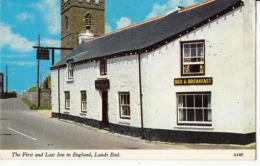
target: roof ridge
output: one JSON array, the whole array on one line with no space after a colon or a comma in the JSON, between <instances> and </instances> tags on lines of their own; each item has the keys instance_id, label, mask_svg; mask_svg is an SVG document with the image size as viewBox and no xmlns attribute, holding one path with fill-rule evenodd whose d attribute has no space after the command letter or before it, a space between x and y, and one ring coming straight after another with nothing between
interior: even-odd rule
<instances>
[{"instance_id":1,"label":"roof ridge","mask_svg":"<svg viewBox=\"0 0 260 166\"><path fill-rule=\"evenodd\" d=\"M197 7L200 7L201 6L212 2L216 0L204 0L203 2L197 3L196 4L181 8L179 11L179 13L189 10L193 9Z\"/></svg>"}]
</instances>

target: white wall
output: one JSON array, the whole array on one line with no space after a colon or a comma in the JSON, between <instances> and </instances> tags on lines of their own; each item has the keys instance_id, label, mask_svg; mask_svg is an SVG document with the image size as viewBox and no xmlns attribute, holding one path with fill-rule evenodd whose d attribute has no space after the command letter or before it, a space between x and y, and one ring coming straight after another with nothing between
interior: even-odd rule
<instances>
[{"instance_id":1,"label":"white wall","mask_svg":"<svg viewBox=\"0 0 260 166\"><path fill-rule=\"evenodd\" d=\"M128 126L141 127L140 112L140 106L138 64L138 55L131 55L133 56L121 57L107 60L108 67L107 76L101 76L99 66L100 65L99 61L85 64L74 67L74 78L72 82L68 80L67 72L67 68L61 69L60 72L60 79L61 87L60 85L61 103L61 113L67 112L71 115L95 120L102 121L102 103L101 92L95 89L95 81L98 79L109 79L110 83L110 90L108 90L108 98L109 108L108 115L110 123L119 124ZM119 110L119 99L118 92L130 92L131 116L131 120L124 119L120 119ZM57 69L52 74L53 106L53 112L58 112L58 97L57 93L58 85L57 86L58 80ZM82 116L81 112L81 91L87 91L87 114ZM71 99L71 105L70 110L65 110L65 91L70 91Z\"/></svg>"},{"instance_id":2,"label":"white wall","mask_svg":"<svg viewBox=\"0 0 260 166\"><path fill-rule=\"evenodd\" d=\"M242 133L255 132L254 121L255 104L254 99L254 93L255 77L254 64L255 56L253 52L254 47L248 47L244 45L244 38L246 31L243 30L243 15L244 8L237 10L190 33L182 37L151 53L146 54L142 56L142 74L144 101L144 128L179 129L177 125L177 114L176 93L181 92L212 92L212 110L213 126L209 128L206 127L201 129L191 127L187 129L187 127L180 130L199 130L204 131ZM205 46L206 72L205 77L213 77L213 85L201 86L174 86L174 78L181 78L181 61L180 42L183 41L202 40L201 39L205 40ZM245 53L250 51L250 56ZM252 40L252 36L247 38Z\"/></svg>"},{"instance_id":3,"label":"white wall","mask_svg":"<svg viewBox=\"0 0 260 166\"><path fill-rule=\"evenodd\" d=\"M243 73L243 77L245 78L243 82L243 86L248 88L244 88L244 94L243 98L245 99L245 106L244 104L245 109L244 113L245 117L245 132L250 132L255 131L256 119L256 109L255 105L256 97L256 1L246 0L245 2L245 6L243 9L244 16L243 29L243 44L245 49L243 49L243 65L247 67L243 68L244 72Z\"/></svg>"},{"instance_id":4,"label":"white wall","mask_svg":"<svg viewBox=\"0 0 260 166\"><path fill-rule=\"evenodd\" d=\"M52 112L58 113L59 112L58 107L58 70L52 70L51 75L51 81L52 79L51 83L52 97L51 103L52 101Z\"/></svg>"},{"instance_id":5,"label":"white wall","mask_svg":"<svg viewBox=\"0 0 260 166\"><path fill-rule=\"evenodd\" d=\"M109 112L110 122L116 124L129 125L135 127L141 127L141 121L140 104L139 81L139 70L138 55L131 55L133 56L129 56L112 59L108 60L108 73L107 77L110 81L110 85L111 87L109 91ZM120 119L119 110L119 99L118 92L130 92L130 100L131 118L130 120L124 119Z\"/></svg>"}]
</instances>

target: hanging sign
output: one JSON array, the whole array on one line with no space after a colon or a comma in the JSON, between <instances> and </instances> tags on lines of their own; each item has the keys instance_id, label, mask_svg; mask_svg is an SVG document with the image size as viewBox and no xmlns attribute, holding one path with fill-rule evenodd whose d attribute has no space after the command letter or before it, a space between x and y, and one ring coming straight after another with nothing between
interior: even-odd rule
<instances>
[{"instance_id":1,"label":"hanging sign","mask_svg":"<svg viewBox=\"0 0 260 166\"><path fill-rule=\"evenodd\" d=\"M49 60L49 50L48 49L40 48L38 49L37 50L37 60Z\"/></svg>"},{"instance_id":2,"label":"hanging sign","mask_svg":"<svg viewBox=\"0 0 260 166\"><path fill-rule=\"evenodd\" d=\"M211 77L202 77L198 78L180 78L174 79L174 85L178 86L179 85L212 85L213 83L213 78Z\"/></svg>"}]
</instances>

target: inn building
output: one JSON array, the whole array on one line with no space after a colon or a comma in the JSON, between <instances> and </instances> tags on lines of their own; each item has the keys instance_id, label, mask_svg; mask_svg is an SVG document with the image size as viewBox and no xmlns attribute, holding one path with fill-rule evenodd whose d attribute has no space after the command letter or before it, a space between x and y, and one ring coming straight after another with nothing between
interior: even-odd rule
<instances>
[{"instance_id":1,"label":"inn building","mask_svg":"<svg viewBox=\"0 0 260 166\"><path fill-rule=\"evenodd\" d=\"M254 1L244 0L208 0L188 7L182 7L172 12L92 39L88 38L78 45L59 62L52 67L52 116L74 121L94 127L132 136L141 137L145 139L172 142L195 143L234 144L248 144L256 141L256 109L255 96L256 84L255 72L256 65L255 16L256 10Z\"/></svg>"}]
</instances>

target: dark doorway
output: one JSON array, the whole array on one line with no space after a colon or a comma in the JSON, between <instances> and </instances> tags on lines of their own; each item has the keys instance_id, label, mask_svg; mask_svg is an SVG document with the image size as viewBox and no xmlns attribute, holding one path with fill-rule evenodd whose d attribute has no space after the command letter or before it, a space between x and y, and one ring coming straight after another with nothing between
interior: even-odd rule
<instances>
[{"instance_id":1,"label":"dark doorway","mask_svg":"<svg viewBox=\"0 0 260 166\"><path fill-rule=\"evenodd\" d=\"M109 127L108 112L108 91L102 91L102 121L104 128L108 128Z\"/></svg>"}]
</instances>

